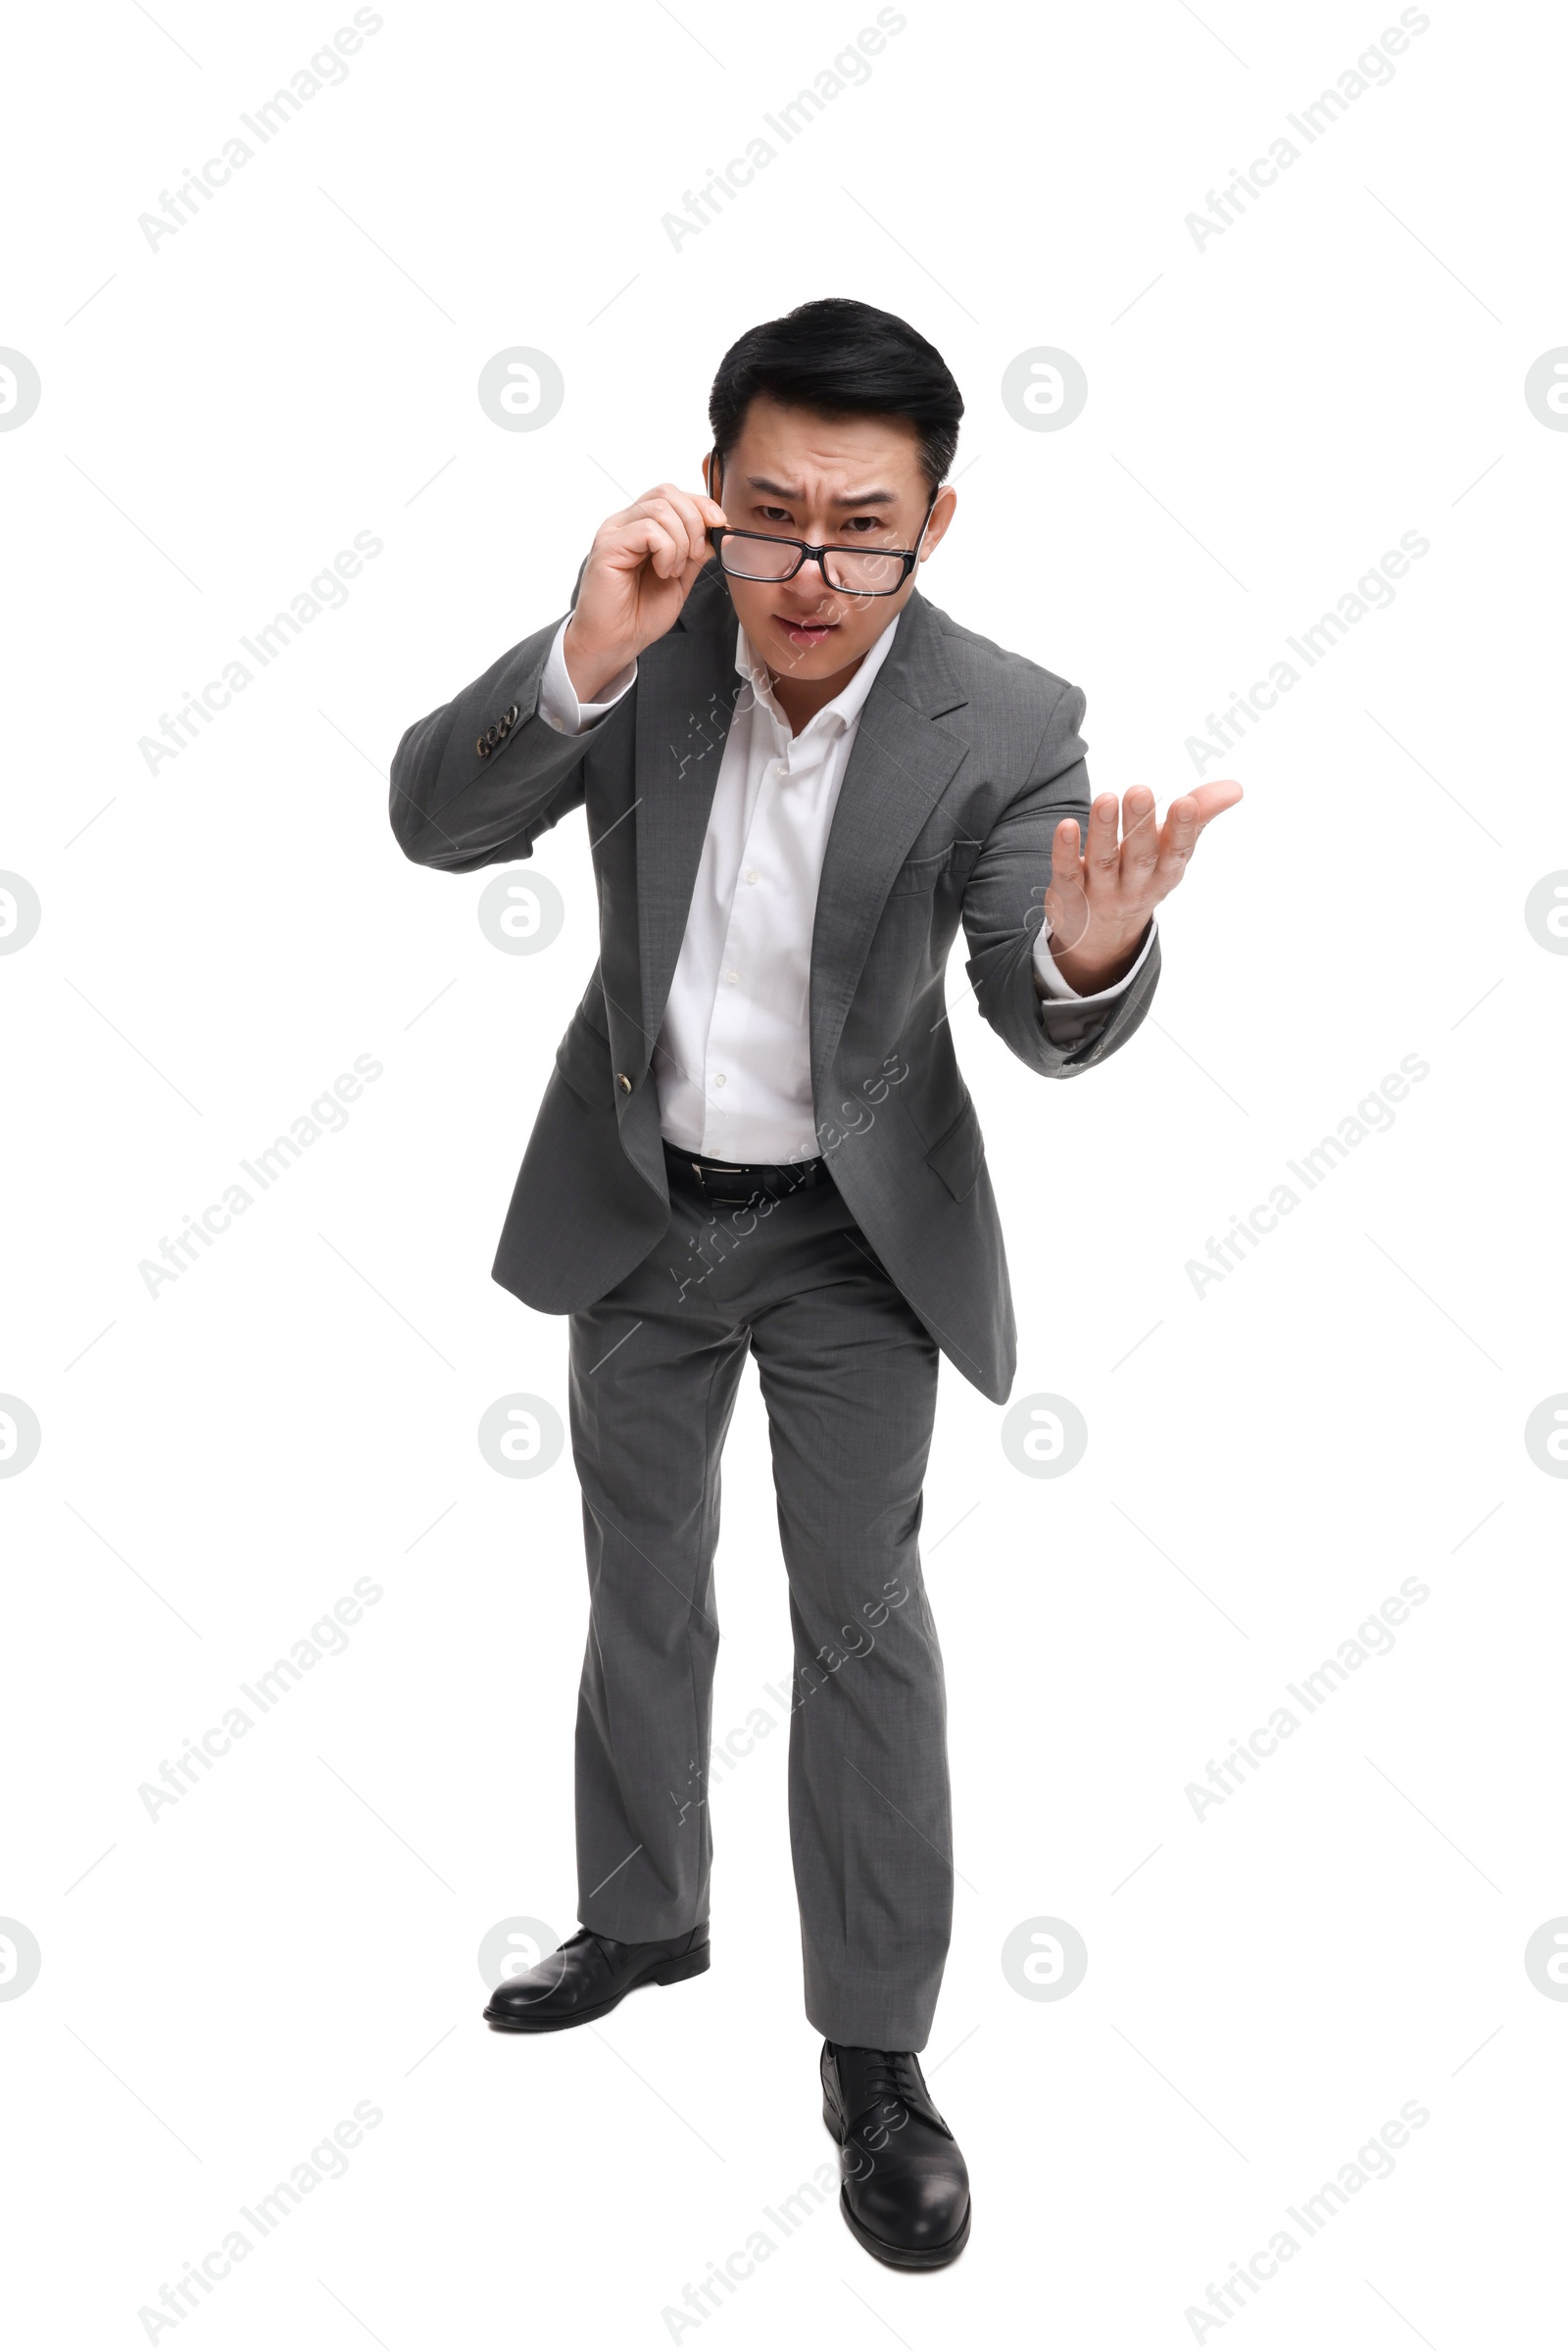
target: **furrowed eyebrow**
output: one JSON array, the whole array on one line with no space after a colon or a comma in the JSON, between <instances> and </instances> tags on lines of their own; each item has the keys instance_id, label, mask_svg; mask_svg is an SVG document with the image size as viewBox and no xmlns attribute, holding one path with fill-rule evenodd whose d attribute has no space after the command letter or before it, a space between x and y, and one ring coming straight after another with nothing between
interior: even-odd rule
<instances>
[{"instance_id":1,"label":"furrowed eyebrow","mask_svg":"<svg viewBox=\"0 0 1568 2351\"><path fill-rule=\"evenodd\" d=\"M858 508L873 505L891 505L898 502L898 494L883 488L874 488L858 494L835 497L830 503L839 508ZM800 501L802 494L799 489L781 485L766 477L747 476L747 487L796 503Z\"/></svg>"}]
</instances>

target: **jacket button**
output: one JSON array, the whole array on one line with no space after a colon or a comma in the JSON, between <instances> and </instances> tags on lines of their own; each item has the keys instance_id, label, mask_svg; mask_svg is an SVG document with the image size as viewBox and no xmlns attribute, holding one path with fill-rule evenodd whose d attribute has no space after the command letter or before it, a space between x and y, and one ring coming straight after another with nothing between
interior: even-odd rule
<instances>
[{"instance_id":1,"label":"jacket button","mask_svg":"<svg viewBox=\"0 0 1568 2351\"><path fill-rule=\"evenodd\" d=\"M629 1095L632 1090L632 1081L628 1075L621 1072L616 1072L616 1082L622 1092Z\"/></svg>"},{"instance_id":2,"label":"jacket button","mask_svg":"<svg viewBox=\"0 0 1568 2351\"><path fill-rule=\"evenodd\" d=\"M519 715L519 707L514 704L508 709L501 723L503 728L508 731L516 723Z\"/></svg>"},{"instance_id":3,"label":"jacket button","mask_svg":"<svg viewBox=\"0 0 1568 2351\"><path fill-rule=\"evenodd\" d=\"M476 754L481 759L488 757L495 747L497 739L490 730L478 738L476 744Z\"/></svg>"}]
</instances>

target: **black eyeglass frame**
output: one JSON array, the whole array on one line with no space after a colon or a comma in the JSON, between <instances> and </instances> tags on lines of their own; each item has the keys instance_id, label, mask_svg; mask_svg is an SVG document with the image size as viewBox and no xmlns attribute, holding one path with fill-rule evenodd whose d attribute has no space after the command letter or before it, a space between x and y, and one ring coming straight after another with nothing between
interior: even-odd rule
<instances>
[{"instance_id":1,"label":"black eyeglass frame","mask_svg":"<svg viewBox=\"0 0 1568 2351\"><path fill-rule=\"evenodd\" d=\"M940 493L940 486L929 502L913 550L875 549L831 543L820 547L782 535L733 529L730 525L709 527L706 534L725 575L753 579L757 584L779 585L795 577L808 562L816 559L824 581L833 593L854 598L875 598L900 594L920 557L920 549ZM728 571L718 543L724 538L754 539L772 546L793 546L799 551L797 561L787 572L762 576ZM824 558L832 552L854 556L871 554L887 560L898 559L902 566L898 580L889 588L869 589L840 587L828 579ZM710 496L714 495L711 484L718 477L716 466L710 463Z\"/></svg>"}]
</instances>

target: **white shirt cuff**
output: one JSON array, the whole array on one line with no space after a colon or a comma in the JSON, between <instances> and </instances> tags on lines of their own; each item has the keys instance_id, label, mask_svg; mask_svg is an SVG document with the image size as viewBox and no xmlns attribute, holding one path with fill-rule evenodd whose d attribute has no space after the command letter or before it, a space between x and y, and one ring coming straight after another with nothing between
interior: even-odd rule
<instances>
[{"instance_id":1,"label":"white shirt cuff","mask_svg":"<svg viewBox=\"0 0 1568 2351\"><path fill-rule=\"evenodd\" d=\"M1065 980L1052 953L1049 930L1043 925L1035 940L1033 951L1034 977L1037 994L1044 1000L1070 1001L1087 1004L1110 1004L1130 986L1152 952L1156 932L1156 922L1152 916L1145 942L1132 967L1119 981L1091 995L1083 996Z\"/></svg>"},{"instance_id":2,"label":"white shirt cuff","mask_svg":"<svg viewBox=\"0 0 1568 2351\"><path fill-rule=\"evenodd\" d=\"M578 735L602 719L634 684L638 669L635 660L603 689L600 701L580 704L567 670L564 650L564 641L570 614L558 631L547 660L540 687L539 713L555 730L567 735Z\"/></svg>"}]
</instances>

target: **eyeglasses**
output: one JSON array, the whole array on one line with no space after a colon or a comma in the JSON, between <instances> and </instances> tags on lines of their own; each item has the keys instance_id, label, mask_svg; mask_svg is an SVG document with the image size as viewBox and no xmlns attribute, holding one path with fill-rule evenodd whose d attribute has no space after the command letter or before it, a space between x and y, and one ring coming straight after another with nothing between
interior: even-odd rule
<instances>
[{"instance_id":1,"label":"eyeglasses","mask_svg":"<svg viewBox=\"0 0 1568 2351\"><path fill-rule=\"evenodd\" d=\"M815 560L829 588L859 597L893 596L904 586L919 558L919 547L936 502L933 496L921 524L914 550L860 545L817 546L799 540L712 526L707 534L727 576L776 584L794 578L807 562Z\"/></svg>"}]
</instances>

